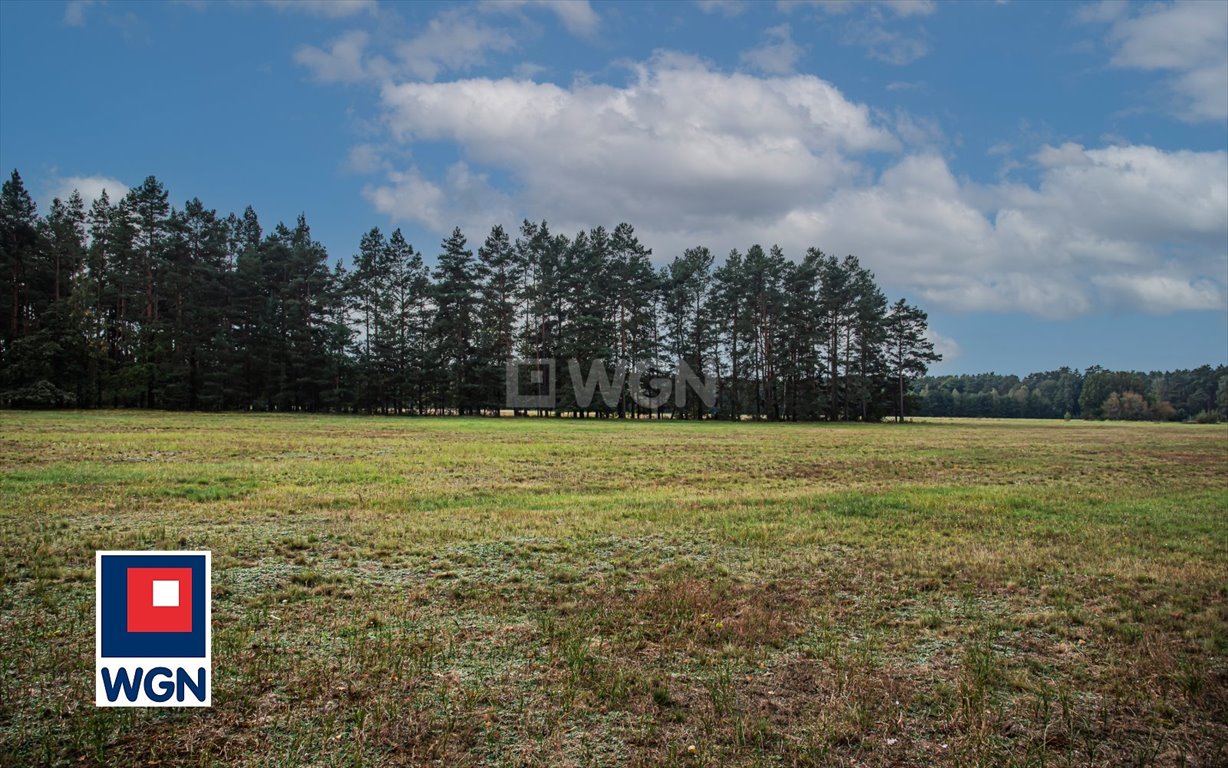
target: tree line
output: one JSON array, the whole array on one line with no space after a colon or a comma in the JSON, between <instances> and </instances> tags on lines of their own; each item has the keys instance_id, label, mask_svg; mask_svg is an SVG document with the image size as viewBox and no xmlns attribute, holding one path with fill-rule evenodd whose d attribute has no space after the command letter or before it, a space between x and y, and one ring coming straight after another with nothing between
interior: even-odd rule
<instances>
[{"instance_id":1,"label":"tree line","mask_svg":"<svg viewBox=\"0 0 1228 768\"><path fill-rule=\"evenodd\" d=\"M0 404L12 407L131 407L206 410L317 411L407 414L498 414L504 408L508 362L523 359L575 360L586 377L593 362L646 372L639 385L647 390L677 375L682 362L716 389L716 402L646 407L627 381L613 403L576 403L569 365L556 366L557 414L875 421L908 413L912 382L939 358L926 336L926 313L902 300L891 303L856 257L837 258L812 248L796 263L776 247L733 250L719 266L707 247L690 248L659 269L628 223L562 235L545 223L525 221L514 236L498 225L473 249L459 228L443 241L432 268L402 234L372 229L364 235L349 265L331 261L303 218L265 230L253 209L222 217L195 198L175 209L164 186L152 176L115 201L103 193L87 210L79 194L53 201L42 217L16 170L0 191L0 269L7 284L0 299Z\"/></svg>"},{"instance_id":2,"label":"tree line","mask_svg":"<svg viewBox=\"0 0 1228 768\"><path fill-rule=\"evenodd\" d=\"M912 383L918 415L1012 418L1075 418L1121 420L1147 420L1211 422L1228 419L1228 366L1213 367L1205 365L1198 368L1162 372L1112 371L1094 365L1082 372L1065 367L1052 371L1032 373L1022 378L1012 375L983 374L930 377L920 377Z\"/></svg>"}]
</instances>

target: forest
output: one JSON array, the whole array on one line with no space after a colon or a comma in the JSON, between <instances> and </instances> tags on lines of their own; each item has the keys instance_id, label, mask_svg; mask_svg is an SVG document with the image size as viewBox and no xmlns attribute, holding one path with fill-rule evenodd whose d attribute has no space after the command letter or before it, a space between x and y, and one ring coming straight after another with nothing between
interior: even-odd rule
<instances>
[{"instance_id":1,"label":"forest","mask_svg":"<svg viewBox=\"0 0 1228 768\"><path fill-rule=\"evenodd\" d=\"M568 364L557 366L557 414L875 421L907 413L910 385L938 356L926 337L927 313L901 299L892 303L854 256L838 259L812 248L796 263L775 247L731 251L719 267L708 248L694 247L657 268L630 224L578 232L570 237L553 232L546 222L524 222L514 236L496 225L475 250L458 227L442 242L433 269L399 231L367 231L347 267L313 239L305 218L265 230L252 209L222 217L195 198L174 209L162 184L152 176L114 202L103 194L86 210L80 195L54 200L43 217L16 170L0 191L0 267L7 285L0 299L0 405L11 407L130 407L171 409L443 414L500 414L505 404L507 362L522 359L577 360L585 373L594 362L646 372L639 386L675 376L682 362L704 381L715 380L716 402L645 408L632 392L620 392L613 407L599 399L583 408L575 402Z\"/></svg>"},{"instance_id":2,"label":"forest","mask_svg":"<svg viewBox=\"0 0 1228 768\"><path fill-rule=\"evenodd\" d=\"M1117 420L1194 421L1204 423L1228 420L1228 366L1213 367L1205 365L1198 368L1164 372L1110 371L1095 365L1082 372L1065 367L1052 371L1032 373L1022 378L1012 375L987 374L920 377L913 384L917 415L1010 418L1076 418Z\"/></svg>"},{"instance_id":3,"label":"forest","mask_svg":"<svg viewBox=\"0 0 1228 768\"><path fill-rule=\"evenodd\" d=\"M176 210L164 186L152 175L115 202L103 194L87 210L79 194L53 200L43 217L16 169L0 192L0 370L0 406L497 415L505 412L507 362L523 359L575 360L586 377L594 362L646 372L637 383L649 395L653 379L675 378L682 363L715 388L716 402L646 407L626 381L613 406L599 398L581 407L567 363L555 367L556 415L794 420L875 421L905 415L1211 421L1228 417L1228 367L1150 373L1064 369L1019 377L990 374L928 377L928 365L940 359L927 337L927 314L902 299L891 302L855 256L837 258L812 247L796 262L774 246L731 251L720 265L706 247L692 247L659 268L628 223L563 236L544 222L525 221L514 235L497 225L475 249L458 227L441 243L432 268L400 232L367 231L351 260L333 259L313 237L304 216L266 231L252 209L222 217L195 198Z\"/></svg>"}]
</instances>

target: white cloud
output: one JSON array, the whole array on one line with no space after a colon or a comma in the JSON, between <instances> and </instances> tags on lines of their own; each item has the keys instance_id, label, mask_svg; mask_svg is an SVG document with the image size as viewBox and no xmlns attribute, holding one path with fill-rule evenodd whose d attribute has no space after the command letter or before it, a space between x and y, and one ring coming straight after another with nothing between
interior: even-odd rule
<instances>
[{"instance_id":1,"label":"white cloud","mask_svg":"<svg viewBox=\"0 0 1228 768\"><path fill-rule=\"evenodd\" d=\"M936 10L936 4L931 0L882 0L882 5L889 8L898 16L906 17L911 16L923 16L933 14Z\"/></svg>"},{"instance_id":2,"label":"white cloud","mask_svg":"<svg viewBox=\"0 0 1228 768\"><path fill-rule=\"evenodd\" d=\"M1079 8L1075 15L1076 20L1087 23L1108 23L1116 20L1128 14L1129 8L1127 0L1101 0L1096 3L1090 3Z\"/></svg>"},{"instance_id":3,"label":"white cloud","mask_svg":"<svg viewBox=\"0 0 1228 768\"><path fill-rule=\"evenodd\" d=\"M115 204L120 198L127 194L129 187L123 183L111 177L101 176L73 176L55 178L50 182L49 197L60 199L66 201L75 189L81 195L87 211L92 204L105 190L111 203Z\"/></svg>"},{"instance_id":4,"label":"white cloud","mask_svg":"<svg viewBox=\"0 0 1228 768\"><path fill-rule=\"evenodd\" d=\"M799 8L813 9L827 17L845 17L842 44L864 48L869 57L897 65L908 64L928 54L930 48L927 36L916 20L934 13L938 7L930 0L884 0L855 2L851 0L778 0L777 6L783 13L790 13Z\"/></svg>"},{"instance_id":5,"label":"white cloud","mask_svg":"<svg viewBox=\"0 0 1228 768\"><path fill-rule=\"evenodd\" d=\"M505 12L525 7L545 8L553 13L570 33L587 38L595 33L600 23L600 19L587 0L490 0L483 5L487 9Z\"/></svg>"},{"instance_id":6,"label":"white cloud","mask_svg":"<svg viewBox=\"0 0 1228 768\"><path fill-rule=\"evenodd\" d=\"M746 75L718 73L687 57L664 55L636 68L635 81L624 88L580 82L567 89L548 83L477 79L435 84L411 83L384 87L383 100L394 136L402 141L433 140L458 142L473 161L510 171L539 210L569 210L579 221L603 219L619 209L638 222L670 211L670 216L706 218L713 209L736 201L739 211L750 217L767 215L794 200L805 200L860 172L840 151L893 150L899 145L889 132L872 123L868 109L845 100L835 88L813 76L761 79Z\"/></svg>"},{"instance_id":7,"label":"white cloud","mask_svg":"<svg viewBox=\"0 0 1228 768\"><path fill-rule=\"evenodd\" d=\"M416 167L404 172L389 171L387 183L381 186L367 185L362 193L379 211L395 221L410 221L420 223L437 232L447 231L463 221L471 237L482 236L496 223L507 224L515 220L515 212L505 195L493 189L484 173L476 173L463 161L449 167L441 183L437 184L423 177Z\"/></svg>"},{"instance_id":8,"label":"white cloud","mask_svg":"<svg viewBox=\"0 0 1228 768\"><path fill-rule=\"evenodd\" d=\"M379 148L372 145L363 143L352 147L349 152L344 166L346 170L359 174L370 174L378 171L391 169L389 163L383 158Z\"/></svg>"},{"instance_id":9,"label":"white cloud","mask_svg":"<svg viewBox=\"0 0 1228 768\"><path fill-rule=\"evenodd\" d=\"M926 337L934 346L935 351L942 356L944 362L950 362L959 358L962 353L960 346L955 339L948 337L937 332L932 328L927 328Z\"/></svg>"},{"instance_id":10,"label":"white cloud","mask_svg":"<svg viewBox=\"0 0 1228 768\"><path fill-rule=\"evenodd\" d=\"M1038 188L1010 185L994 190L1000 209L1018 216L1017 226L1043 231L1049 240L1044 247L1061 249L1081 258L1093 258L1104 263L1144 265L1152 260L1159 244L1179 245L1223 259L1228 241L1228 154L1221 152L1164 151L1148 146L1113 146L1090 150L1070 143L1057 147L1044 147L1034 158L1043 171Z\"/></svg>"},{"instance_id":11,"label":"white cloud","mask_svg":"<svg viewBox=\"0 0 1228 768\"><path fill-rule=\"evenodd\" d=\"M891 29L875 18L850 22L844 37L845 44L863 47L870 57L888 63L901 66L912 63L928 54L929 44L924 35L917 33L906 33Z\"/></svg>"},{"instance_id":12,"label":"white cloud","mask_svg":"<svg viewBox=\"0 0 1228 768\"><path fill-rule=\"evenodd\" d=\"M487 64L487 53L506 51L515 47L516 42L508 31L485 25L463 10L446 11L431 19L420 33L396 45L394 61L367 51L370 36L362 30L353 30L340 35L324 48L306 45L299 48L294 55L294 61L310 70L314 79L326 83L349 83L367 80L384 81L396 74L429 81L448 71L463 71Z\"/></svg>"},{"instance_id":13,"label":"white cloud","mask_svg":"<svg viewBox=\"0 0 1228 768\"><path fill-rule=\"evenodd\" d=\"M895 132L907 146L929 151L945 146L947 142L946 136L939 123L933 118L915 115L906 110L897 108L894 117L894 124Z\"/></svg>"},{"instance_id":14,"label":"white cloud","mask_svg":"<svg viewBox=\"0 0 1228 768\"><path fill-rule=\"evenodd\" d=\"M790 27L787 23L765 30L760 45L743 52L740 57L743 62L761 71L772 74L787 74L792 72L803 54L803 48L792 40Z\"/></svg>"},{"instance_id":15,"label":"white cloud","mask_svg":"<svg viewBox=\"0 0 1228 768\"><path fill-rule=\"evenodd\" d=\"M327 83L344 82L355 82L365 79L369 73L363 61L364 50L368 40L367 32L356 30L345 33L333 41L328 49L324 50L311 46L302 46L294 54L295 61L310 70L316 80Z\"/></svg>"},{"instance_id":16,"label":"white cloud","mask_svg":"<svg viewBox=\"0 0 1228 768\"><path fill-rule=\"evenodd\" d=\"M466 70L485 64L487 51L507 51L515 46L515 41L508 32L484 25L463 12L444 12L430 21L426 30L398 47L397 51L401 61L410 74L421 79L432 80L445 70Z\"/></svg>"},{"instance_id":17,"label":"white cloud","mask_svg":"<svg viewBox=\"0 0 1228 768\"><path fill-rule=\"evenodd\" d=\"M1228 118L1228 2L1184 0L1180 3L1144 5L1138 13L1131 14L1128 7L1117 4L1104 4L1085 9L1078 17L1085 21L1110 23L1109 39L1115 50L1110 62L1114 67L1172 73L1168 84L1176 97L1175 114L1188 121L1221 120Z\"/></svg>"},{"instance_id":18,"label":"white cloud","mask_svg":"<svg viewBox=\"0 0 1228 768\"><path fill-rule=\"evenodd\" d=\"M567 87L512 79L386 84L381 93L385 121L394 143L445 142L457 145L465 161L436 180L411 167L369 187L366 194L385 215L422 222L442 233L458 223L476 235L479 220L512 223L523 217L546 218L561 232L630 220L661 259L701 243L720 253L755 243L779 243L795 258L811 245L836 254L857 253L892 290L950 310L1023 311L1047 317L1067 317L1109 306L1131 306L1152 311L1223 305L1228 265L1228 152L1169 152L1149 146L1044 146L1031 160L1038 182L977 184L956 177L932 145L944 143L937 125L898 112L888 126L867 106L850 101L831 84L809 75L760 77L719 71L693 57L664 53L632 66L633 80L622 87L579 81ZM881 173L872 172L867 157L884 151L898 155ZM507 178L497 192L481 174L491 172Z\"/></svg>"},{"instance_id":19,"label":"white cloud","mask_svg":"<svg viewBox=\"0 0 1228 768\"><path fill-rule=\"evenodd\" d=\"M727 17L734 17L739 15L746 10L747 4L744 0L695 0L696 5L705 13L709 14L718 13Z\"/></svg>"},{"instance_id":20,"label":"white cloud","mask_svg":"<svg viewBox=\"0 0 1228 768\"><path fill-rule=\"evenodd\" d=\"M547 67L531 62L522 62L513 67L513 75L516 79L529 80L533 80L539 75L547 71Z\"/></svg>"},{"instance_id":21,"label":"white cloud","mask_svg":"<svg viewBox=\"0 0 1228 768\"><path fill-rule=\"evenodd\" d=\"M1228 273L1228 157L1224 152L1169 152L1138 146L1086 149L1075 144L1044 148L1034 159L1040 168L1039 185L1001 184L983 187L956 181L939 157L906 157L871 185L858 190L843 190L812 214L816 217L806 228L818 242L833 243L862 255L889 280L901 275L928 300L956 310L1020 310L1051 317L1070 317L1106 304L1156 311L1223 306L1223 282ZM1148 282L1122 282L1121 274L1148 274ZM1164 274L1166 282L1157 284L1150 276ZM1163 301L1159 291L1178 299Z\"/></svg>"},{"instance_id":22,"label":"white cloud","mask_svg":"<svg viewBox=\"0 0 1228 768\"><path fill-rule=\"evenodd\" d=\"M375 12L378 6L376 0L265 0L266 3L280 11L296 12L326 18L344 18L363 13Z\"/></svg>"},{"instance_id":23,"label":"white cloud","mask_svg":"<svg viewBox=\"0 0 1228 768\"><path fill-rule=\"evenodd\" d=\"M86 16L86 12L89 7L95 4L96 0L70 0L65 7L63 18L63 23L69 26L80 27L85 26Z\"/></svg>"},{"instance_id":24,"label":"white cloud","mask_svg":"<svg viewBox=\"0 0 1228 768\"><path fill-rule=\"evenodd\" d=\"M1119 305L1156 314L1162 314L1185 310L1223 309L1225 301L1223 287L1205 278L1187 278L1163 273L1103 275L1093 278L1093 282L1104 290L1112 302Z\"/></svg>"},{"instance_id":25,"label":"white cloud","mask_svg":"<svg viewBox=\"0 0 1228 768\"><path fill-rule=\"evenodd\" d=\"M377 187L369 185L363 188L363 194L374 206L377 211L395 219L417 221L436 231L442 231L450 225L443 215L445 196L441 187L424 178L417 169L411 167L407 172L392 171L388 175L388 184Z\"/></svg>"},{"instance_id":26,"label":"white cloud","mask_svg":"<svg viewBox=\"0 0 1228 768\"><path fill-rule=\"evenodd\" d=\"M786 14L799 7L811 7L833 15L842 15L858 9L870 9L876 13L885 8L894 15L904 17L930 15L936 10L936 4L931 0L778 0L777 8Z\"/></svg>"}]
</instances>

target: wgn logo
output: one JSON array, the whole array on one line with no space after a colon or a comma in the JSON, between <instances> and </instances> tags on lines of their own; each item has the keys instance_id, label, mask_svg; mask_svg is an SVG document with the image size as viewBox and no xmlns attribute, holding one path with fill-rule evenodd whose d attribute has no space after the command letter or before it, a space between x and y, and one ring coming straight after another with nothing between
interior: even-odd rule
<instances>
[{"instance_id":1,"label":"wgn logo","mask_svg":"<svg viewBox=\"0 0 1228 768\"><path fill-rule=\"evenodd\" d=\"M102 552L96 552L96 705L101 706L211 706L211 552Z\"/></svg>"}]
</instances>

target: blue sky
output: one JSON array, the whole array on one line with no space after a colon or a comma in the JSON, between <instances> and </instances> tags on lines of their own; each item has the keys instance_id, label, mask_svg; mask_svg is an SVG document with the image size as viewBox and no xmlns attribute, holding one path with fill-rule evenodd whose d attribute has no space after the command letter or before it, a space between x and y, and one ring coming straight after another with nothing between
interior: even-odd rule
<instances>
[{"instance_id":1,"label":"blue sky","mask_svg":"<svg viewBox=\"0 0 1228 768\"><path fill-rule=\"evenodd\" d=\"M681 2L660 4L519 2L463 4L331 2L24 3L0 2L0 168L18 168L41 205L77 186L88 197L104 187L119 192L153 173L166 184L176 205L194 195L223 213L254 206L266 228L302 212L334 258L349 258L366 228L399 226L429 260L453 225L480 242L491 224L545 218L560 231L630 221L661 263L697 243L720 252L778 242L794 258L813 245L835 254L855 253L875 271L892 298L902 295L926 308L945 360L935 372L1025 372L1067 365L1158 369L1228 362L1228 3L795 3Z\"/></svg>"}]
</instances>

